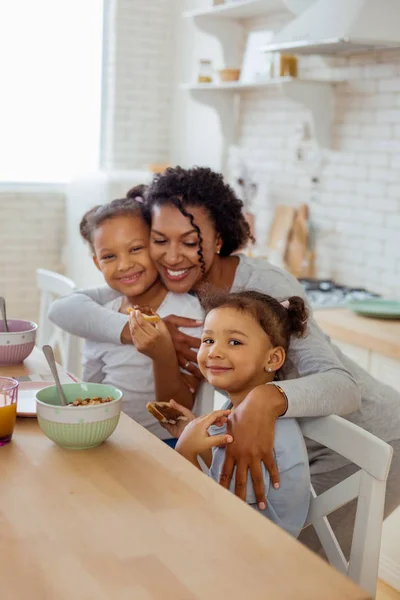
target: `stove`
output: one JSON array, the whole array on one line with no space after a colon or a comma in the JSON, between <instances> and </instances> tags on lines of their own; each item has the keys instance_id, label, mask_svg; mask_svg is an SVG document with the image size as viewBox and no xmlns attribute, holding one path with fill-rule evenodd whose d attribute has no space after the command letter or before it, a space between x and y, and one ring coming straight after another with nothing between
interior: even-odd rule
<instances>
[{"instance_id":1,"label":"stove","mask_svg":"<svg viewBox=\"0 0 400 600\"><path fill-rule=\"evenodd\" d=\"M361 300L380 297L379 295L370 292L363 288L354 288L338 284L331 280L325 279L323 280L304 278L299 279L305 290L310 303L314 309L323 308L336 308L345 306L349 300Z\"/></svg>"}]
</instances>

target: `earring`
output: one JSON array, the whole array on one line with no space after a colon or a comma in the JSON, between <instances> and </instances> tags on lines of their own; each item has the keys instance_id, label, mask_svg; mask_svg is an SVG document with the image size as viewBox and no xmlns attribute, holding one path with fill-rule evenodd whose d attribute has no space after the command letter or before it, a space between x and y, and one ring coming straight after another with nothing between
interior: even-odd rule
<instances>
[{"instance_id":1,"label":"earring","mask_svg":"<svg viewBox=\"0 0 400 600\"><path fill-rule=\"evenodd\" d=\"M218 248L216 252L216 254L220 255L218 254L220 254L220 249Z\"/></svg>"},{"instance_id":2,"label":"earring","mask_svg":"<svg viewBox=\"0 0 400 600\"><path fill-rule=\"evenodd\" d=\"M268 367L267 372L270 373L274 370L270 367Z\"/></svg>"}]
</instances>

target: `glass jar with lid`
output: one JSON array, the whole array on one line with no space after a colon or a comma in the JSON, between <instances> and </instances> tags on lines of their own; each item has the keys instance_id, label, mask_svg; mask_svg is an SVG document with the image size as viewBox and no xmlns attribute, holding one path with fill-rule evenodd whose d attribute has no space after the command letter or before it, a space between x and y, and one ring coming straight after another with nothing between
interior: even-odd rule
<instances>
[{"instance_id":1,"label":"glass jar with lid","mask_svg":"<svg viewBox=\"0 0 400 600\"><path fill-rule=\"evenodd\" d=\"M199 69L198 74L198 83L212 83L213 79L214 73L212 65L212 61L208 59L200 59Z\"/></svg>"}]
</instances>

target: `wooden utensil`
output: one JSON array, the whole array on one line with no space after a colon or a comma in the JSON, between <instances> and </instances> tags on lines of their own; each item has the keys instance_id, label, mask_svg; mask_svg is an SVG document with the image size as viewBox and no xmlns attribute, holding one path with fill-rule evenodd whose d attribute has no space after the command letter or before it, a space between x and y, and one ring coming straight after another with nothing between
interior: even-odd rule
<instances>
[{"instance_id":1,"label":"wooden utensil","mask_svg":"<svg viewBox=\"0 0 400 600\"><path fill-rule=\"evenodd\" d=\"M309 230L308 225L308 219L309 213L307 204L303 204L299 208L296 213L293 223L288 242L285 257L285 262L290 273L296 277L300 277L302 273L302 269L308 253L308 234Z\"/></svg>"},{"instance_id":2,"label":"wooden utensil","mask_svg":"<svg viewBox=\"0 0 400 600\"><path fill-rule=\"evenodd\" d=\"M273 220L268 237L268 249L278 251L283 263L286 253L288 240L296 213L296 208L291 206L279 205L276 208Z\"/></svg>"},{"instance_id":3,"label":"wooden utensil","mask_svg":"<svg viewBox=\"0 0 400 600\"><path fill-rule=\"evenodd\" d=\"M9 332L9 329L6 316L6 305L4 297L0 297L0 309L3 321L4 321L5 332Z\"/></svg>"},{"instance_id":4,"label":"wooden utensil","mask_svg":"<svg viewBox=\"0 0 400 600\"><path fill-rule=\"evenodd\" d=\"M58 375L56 363L54 355L53 350L50 345L43 345L42 349L47 361L55 382L56 386L61 402L62 406L67 406L67 403L65 395L63 391L61 383Z\"/></svg>"}]
</instances>

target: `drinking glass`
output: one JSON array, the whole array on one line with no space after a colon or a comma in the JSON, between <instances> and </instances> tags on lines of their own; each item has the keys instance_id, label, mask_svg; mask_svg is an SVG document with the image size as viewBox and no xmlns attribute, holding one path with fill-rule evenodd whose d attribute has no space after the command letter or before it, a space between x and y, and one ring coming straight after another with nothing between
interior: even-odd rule
<instances>
[{"instance_id":1,"label":"drinking glass","mask_svg":"<svg viewBox=\"0 0 400 600\"><path fill-rule=\"evenodd\" d=\"M11 440L16 420L17 404L18 388L19 382L13 378L5 377L0 377L0 446L3 446Z\"/></svg>"}]
</instances>

